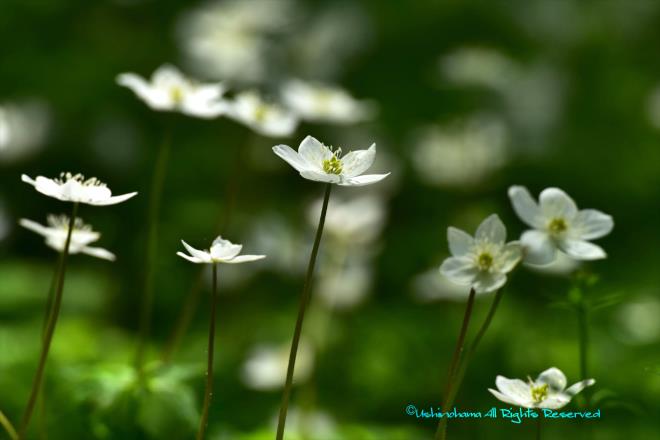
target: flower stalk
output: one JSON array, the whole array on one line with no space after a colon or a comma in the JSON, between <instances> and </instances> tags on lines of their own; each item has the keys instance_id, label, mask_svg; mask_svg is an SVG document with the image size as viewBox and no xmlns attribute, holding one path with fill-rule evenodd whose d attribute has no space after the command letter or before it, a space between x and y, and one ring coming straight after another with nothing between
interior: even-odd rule
<instances>
[{"instance_id":1,"label":"flower stalk","mask_svg":"<svg viewBox=\"0 0 660 440\"><path fill-rule=\"evenodd\" d=\"M11 439L12 440L18 440L19 438L18 434L12 424L2 411L0 411L0 424L5 430Z\"/></svg>"},{"instance_id":2,"label":"flower stalk","mask_svg":"<svg viewBox=\"0 0 660 440\"><path fill-rule=\"evenodd\" d=\"M205 394L201 419L199 428L196 439L200 440L204 439L208 423L208 415L213 393L213 374L214 356L215 334L217 307L217 262L212 265L212 286L211 305L209 329L208 339L206 379Z\"/></svg>"},{"instance_id":3,"label":"flower stalk","mask_svg":"<svg viewBox=\"0 0 660 440\"><path fill-rule=\"evenodd\" d=\"M331 191L332 183L327 183L317 230L309 262L300 301L299 308L290 353L280 411L278 421L276 440L283 440L286 420L290 397L292 389L293 376L298 348L305 314L310 297L312 281L316 260L322 235Z\"/></svg>"},{"instance_id":4,"label":"flower stalk","mask_svg":"<svg viewBox=\"0 0 660 440\"><path fill-rule=\"evenodd\" d=\"M72 206L72 212L70 217L68 230L64 248L61 254L56 287L51 311L49 316L42 343L42 348L36 373L33 381L31 393L24 414L21 425L19 438L24 439L35 406L44 375L46 363L60 310L62 301L64 281L71 239L79 204L75 201Z\"/></svg>"},{"instance_id":5,"label":"flower stalk","mask_svg":"<svg viewBox=\"0 0 660 440\"><path fill-rule=\"evenodd\" d=\"M166 127L166 133L158 151L154 171L152 178L150 199L148 215L148 229L146 270L144 283L143 298L140 317L138 345L136 353L136 365L139 375L142 376L146 345L148 340L151 325L153 304L155 271L158 252L158 222L163 188L169 156L171 137L170 131Z\"/></svg>"},{"instance_id":6,"label":"flower stalk","mask_svg":"<svg viewBox=\"0 0 660 440\"><path fill-rule=\"evenodd\" d=\"M474 288L471 288L469 294L464 316L460 332L457 341L450 365L447 382L447 387L445 393L445 400L442 407L444 412L447 411L450 404L450 398L453 392L454 385L454 376L458 367L464 348L466 335L468 330L473 308L475 295L476 293ZM436 439L446 439L446 418L441 418L436 434Z\"/></svg>"}]
</instances>

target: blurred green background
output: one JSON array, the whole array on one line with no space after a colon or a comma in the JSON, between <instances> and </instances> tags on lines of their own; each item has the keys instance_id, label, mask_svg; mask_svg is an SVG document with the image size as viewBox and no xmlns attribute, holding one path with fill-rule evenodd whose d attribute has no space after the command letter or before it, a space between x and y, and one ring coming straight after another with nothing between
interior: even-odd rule
<instances>
[{"instance_id":1,"label":"blurred green background","mask_svg":"<svg viewBox=\"0 0 660 440\"><path fill-rule=\"evenodd\" d=\"M349 211L326 228L311 307L304 329L307 364L292 397L296 408L287 425L287 439L424 439L433 436L435 421L413 419L403 411L411 403L421 408L439 405L467 294L443 281L436 269L447 255L446 229L450 224L472 233L482 219L494 211L503 219L513 240L524 230L505 194L511 184L525 185L535 194L549 185L563 188L582 207L602 210L615 218L614 233L600 241L609 258L580 268L600 278L584 292L595 306L590 316L590 370L597 383L589 392L604 415L594 422L552 421L544 426L547 438L650 439L660 435L660 306L657 250L660 246L660 4L650 0L607 0L588 2L562 0L505 1L327 2L264 0L213 3L125 0L105 1L3 0L0 4L0 36L4 46L0 74L0 110L24 113L25 138L0 148L0 409L17 424L26 402L37 359L46 295L57 256L40 237L18 227L19 217L44 223L47 213L67 213L68 206L40 195L19 180L22 173L53 177L66 170L100 178L117 193L140 191L137 198L110 208L81 207L80 216L103 234L98 244L117 254L114 264L79 255L70 258L62 312L48 366L43 409L37 409L30 434L37 438L69 439L192 438L201 406L207 325L208 275L176 256L182 238L198 248L208 247L221 223L224 235L250 252L269 254L263 262L221 268L215 387L209 437L216 439L271 439L281 394L276 378L282 375L318 210L310 207L322 195L323 185L302 179L269 149L280 142L295 147L308 134L349 151L378 143L377 172L393 171L384 183L364 188L337 188L333 202L369 197L373 218L351 235L345 229L368 214L363 209ZM167 61L199 79L226 81L230 94L255 87L274 99L282 80L293 77L340 84L357 97L374 100L380 112L370 121L352 125L302 124L291 138L268 139L224 117L210 121L154 112L114 81L117 74L131 70L145 76ZM477 411L500 405L487 391L498 375L524 378L556 365L572 383L579 379L576 317L564 303L573 283L566 267L538 274L521 265L506 289L502 304L467 375L456 406ZM144 269L150 178L164 130L172 130L173 144L163 196L148 389L136 388L133 369ZM220 35L217 44L235 44L243 66L219 46L216 60L200 59L189 52L196 12L211 5L209 12L236 18L236 28ZM530 438L534 424L515 425L501 419L450 422L450 438ZM201 302L181 343L167 363L159 362L195 283L201 286ZM278 24L265 32L242 27L238 10ZM478 299L474 323L482 320L493 296Z\"/></svg>"}]
</instances>

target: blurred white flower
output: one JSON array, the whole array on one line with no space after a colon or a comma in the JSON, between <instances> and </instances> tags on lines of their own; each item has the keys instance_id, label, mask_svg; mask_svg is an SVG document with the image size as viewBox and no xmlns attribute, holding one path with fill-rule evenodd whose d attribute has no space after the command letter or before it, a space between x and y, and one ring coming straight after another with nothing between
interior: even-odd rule
<instances>
[{"instance_id":1,"label":"blurred white flower","mask_svg":"<svg viewBox=\"0 0 660 440\"><path fill-rule=\"evenodd\" d=\"M473 287L477 293L494 291L502 287L507 279L506 274L512 270L520 260L522 255L520 243L516 242L506 243L506 228L497 215L493 214L484 220L477 229L474 238L462 230L449 226L447 235L450 251L452 255L443 262L440 269L441 273L455 283Z\"/></svg>"},{"instance_id":2,"label":"blurred white flower","mask_svg":"<svg viewBox=\"0 0 660 440\"><path fill-rule=\"evenodd\" d=\"M412 282L413 297L422 302L429 302L446 300L451 301L465 301L468 297L468 292L466 292L465 287L450 281L435 268L415 276Z\"/></svg>"},{"instance_id":3,"label":"blurred white flower","mask_svg":"<svg viewBox=\"0 0 660 440\"><path fill-rule=\"evenodd\" d=\"M530 264L543 265L551 263L556 257L557 250L561 250L569 256L578 260L592 260L605 258L606 254L603 249L588 240L600 238L610 233L614 225L612 217L599 211L591 209L578 210L577 205L565 192L557 188L547 188L541 192L538 205L527 189L521 186L511 186L508 192L515 211L522 220L534 229L524 232L521 237L521 242L525 250L525 262Z\"/></svg>"},{"instance_id":4,"label":"blurred white flower","mask_svg":"<svg viewBox=\"0 0 660 440\"><path fill-rule=\"evenodd\" d=\"M379 182L390 174L361 175L375 162L376 147L373 143L369 149L353 151L341 158L341 149L332 150L311 136L307 136L301 143L297 152L285 145L278 145L273 147L273 151L298 171L302 177L315 181L338 184L342 186L361 186Z\"/></svg>"},{"instance_id":5,"label":"blurred white flower","mask_svg":"<svg viewBox=\"0 0 660 440\"><path fill-rule=\"evenodd\" d=\"M84 175L68 173L61 173L59 178L52 179L41 176L37 176L35 180L24 174L21 176L22 181L34 186L37 191L45 195L64 201L101 206L117 204L127 200L135 196L137 192L130 193L118 196L112 196L112 192L106 185L95 178L85 179Z\"/></svg>"},{"instance_id":6,"label":"blurred white flower","mask_svg":"<svg viewBox=\"0 0 660 440\"><path fill-rule=\"evenodd\" d=\"M316 122L327 122L341 124L349 124L363 121L372 117L375 111L374 104L370 102L357 100L344 90L337 87L316 83L304 82L300 80L290 80L281 88L283 103L301 119Z\"/></svg>"},{"instance_id":7,"label":"blurred white flower","mask_svg":"<svg viewBox=\"0 0 660 440\"><path fill-rule=\"evenodd\" d=\"M227 116L247 126L256 132L262 135L272 137L285 137L291 135L297 127L298 123L297 117L292 113L286 109L276 104L264 101L260 95L254 91L246 91L236 95L233 101L227 101Z\"/></svg>"},{"instance_id":8,"label":"blurred white flower","mask_svg":"<svg viewBox=\"0 0 660 440\"><path fill-rule=\"evenodd\" d=\"M529 377L527 383L518 379L509 379L498 375L495 382L498 390L488 389L496 398L506 403L526 408L538 408L559 409L568 404L573 397L587 387L595 383L595 379L586 379L577 383L566 389L567 380L563 372L553 366L543 372L533 381Z\"/></svg>"},{"instance_id":9,"label":"blurred white flower","mask_svg":"<svg viewBox=\"0 0 660 440\"><path fill-rule=\"evenodd\" d=\"M381 233L385 224L385 208L383 198L373 194L371 195L364 195L344 200L337 198L330 200L325 222L324 231L328 235L344 244L361 246L373 242ZM316 225L322 206L322 198L312 204L308 210L308 220L311 225Z\"/></svg>"},{"instance_id":10,"label":"blurred white flower","mask_svg":"<svg viewBox=\"0 0 660 440\"><path fill-rule=\"evenodd\" d=\"M352 261L351 264L347 264L339 266L329 265L324 264L318 278L317 285L317 293L326 306L336 309L349 309L361 303L366 297L370 290L372 279L372 273L368 266L363 262Z\"/></svg>"},{"instance_id":11,"label":"blurred white flower","mask_svg":"<svg viewBox=\"0 0 660 440\"><path fill-rule=\"evenodd\" d=\"M250 242L254 244L255 248L262 250L264 254L269 255L269 257L261 267L268 266L280 271L288 276L304 271L307 261L307 256L299 251L305 244L302 235L296 230L283 218L278 214L266 213L255 217L255 223L251 226Z\"/></svg>"},{"instance_id":12,"label":"blurred white flower","mask_svg":"<svg viewBox=\"0 0 660 440\"><path fill-rule=\"evenodd\" d=\"M152 109L160 111L176 111L191 116L203 118L214 118L223 114L226 110L226 105L221 99L225 89L223 83L212 83L204 84L198 83L186 77L174 66L166 64L156 70L149 81L134 73L123 73L117 76L117 83L130 89Z\"/></svg>"},{"instance_id":13,"label":"blurred white flower","mask_svg":"<svg viewBox=\"0 0 660 440\"><path fill-rule=\"evenodd\" d=\"M195 249L182 240L182 243L190 255L177 251L177 255L191 262L196 263L211 264L220 263L235 264L254 261L262 259L266 257L265 255L239 255L242 249L242 245L232 243L218 236L213 242L209 251Z\"/></svg>"},{"instance_id":14,"label":"blurred white flower","mask_svg":"<svg viewBox=\"0 0 660 440\"><path fill-rule=\"evenodd\" d=\"M0 161L13 161L22 159L39 150L43 145L49 127L49 111L43 102L35 100L14 103L5 103L0 105Z\"/></svg>"},{"instance_id":15,"label":"blurred white flower","mask_svg":"<svg viewBox=\"0 0 660 440\"><path fill-rule=\"evenodd\" d=\"M241 376L243 382L248 388L265 391L276 390L284 386L288 364L289 352L289 346L259 345L252 350L242 367ZM294 383L300 383L306 381L311 375L314 365L315 356L312 347L302 339L299 346L296 363L296 367L294 371Z\"/></svg>"},{"instance_id":16,"label":"blurred white flower","mask_svg":"<svg viewBox=\"0 0 660 440\"><path fill-rule=\"evenodd\" d=\"M63 252L66 242L70 220L69 216L63 215L58 216L50 215L46 218L48 226L44 226L31 220L25 219L20 219L19 224L23 227L45 237L45 244L59 252ZM76 218L74 222L68 253L72 254L76 254L80 253L111 261L115 261L115 255L107 250L102 248L88 246L100 238L100 233L93 231L91 226L83 223L82 219Z\"/></svg>"},{"instance_id":17,"label":"blurred white flower","mask_svg":"<svg viewBox=\"0 0 660 440\"><path fill-rule=\"evenodd\" d=\"M0 199L0 241L6 238L9 233L10 229L10 223L5 207L4 203Z\"/></svg>"},{"instance_id":18,"label":"blurred white flower","mask_svg":"<svg viewBox=\"0 0 660 440\"><path fill-rule=\"evenodd\" d=\"M660 129L660 87L656 87L651 93L648 98L647 107L647 112L648 118L652 125L656 128Z\"/></svg>"},{"instance_id":19,"label":"blurred white flower","mask_svg":"<svg viewBox=\"0 0 660 440\"><path fill-rule=\"evenodd\" d=\"M443 126L431 126L421 129L418 135L412 153L413 164L420 177L428 183L441 186L456 186L473 185L485 179L507 162L509 154L507 146L508 138L508 130L502 121L493 117L482 115L476 115L464 121L459 121Z\"/></svg>"},{"instance_id":20,"label":"blurred white flower","mask_svg":"<svg viewBox=\"0 0 660 440\"><path fill-rule=\"evenodd\" d=\"M475 47L473 48L461 48L443 57L440 61L440 67L445 76L451 81L463 85L476 85L488 87L499 90L504 90L508 84L519 76L519 68L513 61L496 50Z\"/></svg>"},{"instance_id":21,"label":"blurred white flower","mask_svg":"<svg viewBox=\"0 0 660 440\"><path fill-rule=\"evenodd\" d=\"M652 344L660 338L660 320L657 319L660 314L660 301L652 296L648 296L640 298L636 298L622 305L616 314L616 322L613 326L613 331L619 335L626 343L633 344Z\"/></svg>"},{"instance_id":22,"label":"blurred white flower","mask_svg":"<svg viewBox=\"0 0 660 440\"><path fill-rule=\"evenodd\" d=\"M287 0L225 0L207 4L185 15L179 24L181 46L195 69L210 77L226 79L236 82L259 82L270 73L266 63L275 47L272 40L273 36L288 26L294 16L291 2Z\"/></svg>"}]
</instances>

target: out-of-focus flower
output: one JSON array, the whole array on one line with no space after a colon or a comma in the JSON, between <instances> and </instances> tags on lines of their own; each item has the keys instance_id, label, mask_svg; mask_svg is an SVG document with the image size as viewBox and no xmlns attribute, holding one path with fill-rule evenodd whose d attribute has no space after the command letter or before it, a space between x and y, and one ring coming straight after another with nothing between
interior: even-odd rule
<instances>
[{"instance_id":1,"label":"out-of-focus flower","mask_svg":"<svg viewBox=\"0 0 660 440\"><path fill-rule=\"evenodd\" d=\"M276 104L264 101L260 95L253 91L248 91L237 94L233 101L227 101L227 116L249 127L256 132L262 135L272 137L285 137L291 135L297 127L298 123L297 117L292 113L286 109Z\"/></svg>"},{"instance_id":2,"label":"out-of-focus flower","mask_svg":"<svg viewBox=\"0 0 660 440\"><path fill-rule=\"evenodd\" d=\"M563 372L553 366L543 372L533 381L529 377L527 383L518 379L509 379L498 375L495 382L498 390L488 389L496 398L506 403L526 408L538 408L559 409L568 404L573 397L587 387L595 383L595 379L586 379L566 388L567 380Z\"/></svg>"},{"instance_id":3,"label":"out-of-focus flower","mask_svg":"<svg viewBox=\"0 0 660 440\"><path fill-rule=\"evenodd\" d=\"M327 122L341 124L348 124L363 121L370 118L375 112L374 104L370 102L357 100L344 90L337 87L316 83L310 83L297 80L291 80L282 87L282 98L285 105L302 119L315 122Z\"/></svg>"},{"instance_id":4,"label":"out-of-focus flower","mask_svg":"<svg viewBox=\"0 0 660 440\"><path fill-rule=\"evenodd\" d=\"M413 297L421 302L429 302L446 300L451 301L465 301L468 297L465 287L451 281L444 276L435 268L418 275L413 278L412 285Z\"/></svg>"},{"instance_id":5,"label":"out-of-focus flower","mask_svg":"<svg viewBox=\"0 0 660 440\"><path fill-rule=\"evenodd\" d=\"M506 243L506 228L497 215L493 214L484 220L477 229L474 238L462 230L449 226L447 235L450 251L452 255L443 262L440 269L442 274L455 283L473 287L477 293L494 291L502 287L507 279L506 274L512 270L520 260L522 255L520 243L516 242Z\"/></svg>"},{"instance_id":6,"label":"out-of-focus flower","mask_svg":"<svg viewBox=\"0 0 660 440\"><path fill-rule=\"evenodd\" d=\"M10 223L6 212L4 203L0 199L0 241L2 241L8 234L10 230Z\"/></svg>"},{"instance_id":7,"label":"out-of-focus flower","mask_svg":"<svg viewBox=\"0 0 660 440\"><path fill-rule=\"evenodd\" d=\"M337 267L332 265L326 266L322 266L317 283L317 293L326 305L334 309L349 309L361 303L365 298L369 292L373 278L370 268L363 262L352 261L351 264L347 264Z\"/></svg>"},{"instance_id":8,"label":"out-of-focus flower","mask_svg":"<svg viewBox=\"0 0 660 440\"><path fill-rule=\"evenodd\" d=\"M221 99L225 89L223 83L212 83L204 84L198 83L186 77L174 66L167 64L156 69L149 82L135 73L123 73L117 76L117 83L130 89L152 109L160 111L177 111L191 116L209 119L219 116L226 111L226 105Z\"/></svg>"},{"instance_id":9,"label":"out-of-focus flower","mask_svg":"<svg viewBox=\"0 0 660 440\"><path fill-rule=\"evenodd\" d=\"M247 387L258 390L266 391L279 389L284 385L287 371L289 352L289 346L260 345L254 348L249 355L242 368L241 376L244 383ZM312 348L306 341L301 341L298 350L296 366L294 373L294 383L299 383L303 382L309 378L313 370L315 354Z\"/></svg>"},{"instance_id":10,"label":"out-of-focus flower","mask_svg":"<svg viewBox=\"0 0 660 440\"><path fill-rule=\"evenodd\" d=\"M295 16L290 0L225 0L208 4L185 15L180 23L180 40L184 50L195 69L210 77L226 79L238 82L258 82L265 78L269 72L267 61L274 46L273 37L284 30Z\"/></svg>"},{"instance_id":11,"label":"out-of-focus flower","mask_svg":"<svg viewBox=\"0 0 660 440\"><path fill-rule=\"evenodd\" d=\"M660 320L657 319L660 314L660 300L650 296L635 299L621 306L616 315L617 316L616 323L613 327L613 331L617 333L624 341L630 344L652 344L660 338Z\"/></svg>"},{"instance_id":12,"label":"out-of-focus flower","mask_svg":"<svg viewBox=\"0 0 660 440\"><path fill-rule=\"evenodd\" d=\"M603 249L588 241L600 238L610 233L614 225L612 217L599 211L591 209L578 210L577 205L565 192L557 188L547 188L541 192L538 205L527 189L521 186L512 186L509 190L509 196L516 212L523 221L534 229L524 232L521 237L521 242L525 250L525 262L537 265L543 265L551 263L556 257L557 250L561 250L569 256L578 260L592 260L605 258L606 254Z\"/></svg>"},{"instance_id":13,"label":"out-of-focus flower","mask_svg":"<svg viewBox=\"0 0 660 440\"><path fill-rule=\"evenodd\" d=\"M40 101L27 101L14 103L5 103L0 105L0 161L13 161L22 159L39 150L43 145L49 127L49 113L45 104Z\"/></svg>"},{"instance_id":14,"label":"out-of-focus flower","mask_svg":"<svg viewBox=\"0 0 660 440\"><path fill-rule=\"evenodd\" d=\"M301 234L296 230L283 218L278 214L265 213L256 217L251 229L251 237L250 242L254 244L255 248L262 250L269 257L261 267L271 267L289 276L304 271L307 261L307 256L299 251L305 244L304 240Z\"/></svg>"},{"instance_id":15,"label":"out-of-focus flower","mask_svg":"<svg viewBox=\"0 0 660 440\"><path fill-rule=\"evenodd\" d=\"M431 126L420 130L412 154L413 165L422 179L431 184L442 186L456 186L473 185L485 179L507 162L509 154L507 146L508 138L508 132L506 127L500 120L487 116L479 115L460 122L455 122L445 126Z\"/></svg>"},{"instance_id":16,"label":"out-of-focus flower","mask_svg":"<svg viewBox=\"0 0 660 440\"><path fill-rule=\"evenodd\" d=\"M385 206L382 198L373 194L360 196L344 200L336 198L329 201L329 208L327 212L324 229L329 236L345 244L359 246L373 242L380 234L385 224ZM323 201L319 199L308 209L308 221L313 225L317 224Z\"/></svg>"},{"instance_id":17,"label":"out-of-focus flower","mask_svg":"<svg viewBox=\"0 0 660 440\"><path fill-rule=\"evenodd\" d=\"M70 220L69 216L63 215L48 215L47 220L48 227L27 219L20 219L19 224L25 228L45 237L45 244L59 252L63 252L66 242ZM92 227L83 223L82 219L76 218L74 222L68 253L73 254L80 253L111 261L115 261L115 255L107 250L102 248L88 246L100 238L101 234L92 230Z\"/></svg>"},{"instance_id":18,"label":"out-of-focus flower","mask_svg":"<svg viewBox=\"0 0 660 440\"><path fill-rule=\"evenodd\" d=\"M656 87L649 96L647 104L647 112L648 118L652 125L656 128L660 129L660 87Z\"/></svg>"},{"instance_id":19,"label":"out-of-focus flower","mask_svg":"<svg viewBox=\"0 0 660 440\"><path fill-rule=\"evenodd\" d=\"M443 57L440 61L440 67L445 76L452 82L463 85L477 85L502 90L506 88L508 84L519 76L519 69L512 60L495 50L483 48L461 48L450 54Z\"/></svg>"},{"instance_id":20,"label":"out-of-focus flower","mask_svg":"<svg viewBox=\"0 0 660 440\"><path fill-rule=\"evenodd\" d=\"M199 264L211 264L220 263L235 264L254 261L262 259L266 257L265 255L239 255L242 249L242 245L232 243L219 236L212 243L210 250L197 250L182 240L182 243L190 255L177 251L177 255L191 262Z\"/></svg>"},{"instance_id":21,"label":"out-of-focus flower","mask_svg":"<svg viewBox=\"0 0 660 440\"><path fill-rule=\"evenodd\" d=\"M59 178L52 179L40 176L33 179L26 175L22 175L22 181L34 186L37 191L45 195L64 201L94 205L101 206L117 204L127 200L135 196L137 192L116 196L112 196L112 192L105 184L94 178L85 179L84 175L72 173L61 173Z\"/></svg>"},{"instance_id":22,"label":"out-of-focus flower","mask_svg":"<svg viewBox=\"0 0 660 440\"><path fill-rule=\"evenodd\" d=\"M375 159L376 147L373 143L369 149L353 151L342 157L340 148L334 151L311 136L307 136L301 143L297 152L285 145L278 145L273 147L273 151L298 171L302 177L315 181L338 184L344 186L362 186L378 182L390 174L360 175L370 168Z\"/></svg>"}]
</instances>

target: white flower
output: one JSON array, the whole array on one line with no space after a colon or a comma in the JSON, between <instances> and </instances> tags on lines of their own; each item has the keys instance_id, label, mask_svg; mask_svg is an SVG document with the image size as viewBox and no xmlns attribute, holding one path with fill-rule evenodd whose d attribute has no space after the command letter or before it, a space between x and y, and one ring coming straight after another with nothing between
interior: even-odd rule
<instances>
[{"instance_id":1,"label":"white flower","mask_svg":"<svg viewBox=\"0 0 660 440\"><path fill-rule=\"evenodd\" d=\"M200 263L209 264L222 263L235 264L259 260L265 258L265 255L239 255L242 249L242 245L232 243L218 236L213 242L209 251L195 249L182 240L182 243L190 255L181 252L177 252L178 255L187 260L194 263Z\"/></svg>"},{"instance_id":2,"label":"white flower","mask_svg":"<svg viewBox=\"0 0 660 440\"><path fill-rule=\"evenodd\" d=\"M28 100L11 103L1 103L0 108L0 161L16 161L31 155L43 147L50 123L50 118L48 106L40 100Z\"/></svg>"},{"instance_id":3,"label":"white flower","mask_svg":"<svg viewBox=\"0 0 660 440\"><path fill-rule=\"evenodd\" d=\"M291 135L295 130L298 124L298 121L295 115L284 108L278 105L264 101L259 94L253 91L247 91L237 95L234 100L227 103L227 116L249 127L256 132L262 135L272 137L285 137Z\"/></svg>"},{"instance_id":4,"label":"white flower","mask_svg":"<svg viewBox=\"0 0 660 440\"><path fill-rule=\"evenodd\" d=\"M377 239L385 225L385 208L383 199L374 195L364 195L348 199L335 198L329 201L329 207L326 217L324 231L342 245L349 245L360 246L372 243ZM311 225L316 226L322 207L322 198L311 205L308 211L308 220Z\"/></svg>"},{"instance_id":5,"label":"white flower","mask_svg":"<svg viewBox=\"0 0 660 440\"><path fill-rule=\"evenodd\" d=\"M361 186L375 183L387 177L390 173L384 174L362 175L374 162L377 147L373 143L369 149L350 152L342 157L340 149L332 150L311 136L307 136L301 143L297 152L285 145L278 145L273 147L273 151L298 171L302 177L311 180L330 183L334 183L344 186Z\"/></svg>"},{"instance_id":6,"label":"white flower","mask_svg":"<svg viewBox=\"0 0 660 440\"><path fill-rule=\"evenodd\" d=\"M53 215L48 215L47 220L48 226L44 226L31 220L25 219L20 219L19 224L25 228L45 237L45 241L46 245L60 252L64 251L70 220L68 216L64 215L57 216ZM76 218L74 223L68 253L73 254L82 253L111 261L115 261L115 255L103 248L87 246L100 238L100 233L93 231L90 225L85 225L81 218Z\"/></svg>"},{"instance_id":7,"label":"white flower","mask_svg":"<svg viewBox=\"0 0 660 440\"><path fill-rule=\"evenodd\" d=\"M160 111L177 111L192 116L203 118L212 118L222 115L226 109L226 105L221 99L225 89L222 83L216 83L200 84L185 77L175 66L165 64L156 70L149 81L134 73L123 73L117 76L117 83L130 89L152 109Z\"/></svg>"},{"instance_id":8,"label":"white flower","mask_svg":"<svg viewBox=\"0 0 660 440\"><path fill-rule=\"evenodd\" d=\"M289 354L289 345L283 346L263 345L259 345L252 350L242 368L242 380L248 388L265 391L279 389L284 385L286 376ZM303 382L309 378L313 369L315 356L311 345L302 339L298 351L296 366L294 373L294 383L299 383Z\"/></svg>"},{"instance_id":9,"label":"white flower","mask_svg":"<svg viewBox=\"0 0 660 440\"><path fill-rule=\"evenodd\" d=\"M137 192L116 196L112 196L112 192L106 185L95 178L85 179L82 174L61 173L59 178L52 179L40 176L33 179L26 175L21 175L22 181L34 186L37 191L47 196L55 198L59 200L101 206L117 204L127 200L135 196Z\"/></svg>"},{"instance_id":10,"label":"white flower","mask_svg":"<svg viewBox=\"0 0 660 440\"><path fill-rule=\"evenodd\" d=\"M449 226L447 235L450 250L452 257L445 259L440 268L441 273L455 283L473 287L477 293L494 291L502 287L507 279L506 274L512 270L522 257L521 245L517 242L506 243L506 228L497 215L493 214L484 220L477 229L474 238L462 230Z\"/></svg>"},{"instance_id":11,"label":"white flower","mask_svg":"<svg viewBox=\"0 0 660 440\"><path fill-rule=\"evenodd\" d=\"M520 239L525 250L525 262L536 265L545 265L554 261L558 249L577 260L592 260L605 258L606 254L602 248L588 241L605 236L612 230L614 224L612 217L596 210L590 209L579 210L573 200L564 192L557 188L548 188L541 192L538 205L526 188L521 186L512 186L509 190L509 195L515 211L522 220L534 229L524 232Z\"/></svg>"},{"instance_id":12,"label":"white flower","mask_svg":"<svg viewBox=\"0 0 660 440\"><path fill-rule=\"evenodd\" d=\"M594 384L595 379L587 379L579 382L566 389L567 380L563 372L553 366L541 373L534 382L529 377L527 383L518 379L509 379L498 375L495 382L498 390L488 389L496 398L506 403L526 408L539 408L558 409L564 407L577 394L585 388Z\"/></svg>"},{"instance_id":13,"label":"white flower","mask_svg":"<svg viewBox=\"0 0 660 440\"><path fill-rule=\"evenodd\" d=\"M374 109L372 102L358 101L344 90L339 88L326 85L305 82L298 80L291 80L282 87L282 98L285 105L300 117L305 120L319 122L325 121L334 123L345 124L359 122L367 119L373 115Z\"/></svg>"}]
</instances>

